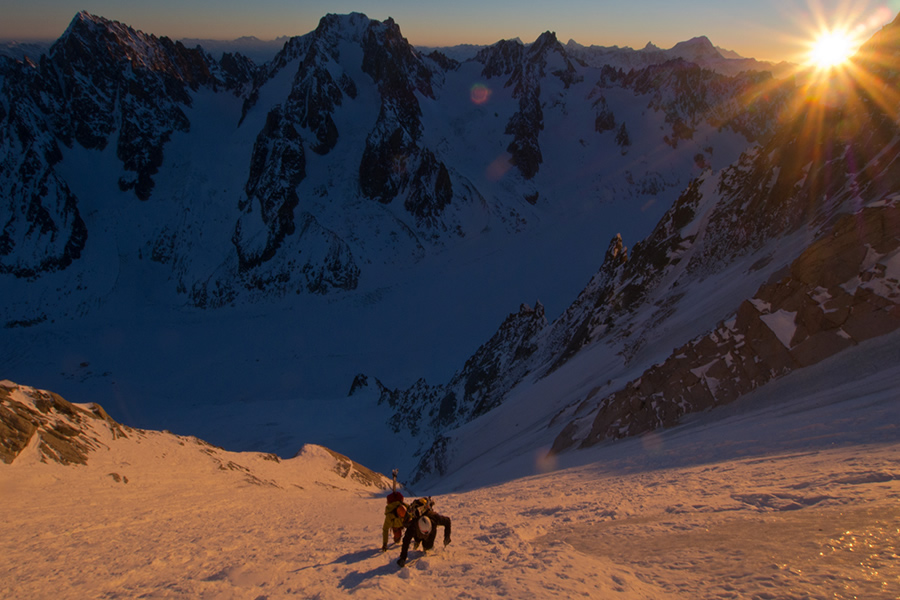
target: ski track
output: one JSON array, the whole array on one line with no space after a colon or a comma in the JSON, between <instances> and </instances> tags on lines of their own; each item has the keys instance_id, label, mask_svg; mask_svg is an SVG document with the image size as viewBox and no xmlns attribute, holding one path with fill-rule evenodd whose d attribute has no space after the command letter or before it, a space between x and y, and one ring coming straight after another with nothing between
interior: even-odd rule
<instances>
[{"instance_id":1,"label":"ski track","mask_svg":"<svg viewBox=\"0 0 900 600\"><path fill-rule=\"evenodd\" d=\"M98 453L87 468L27 463L0 466L5 517L0 528L0 596L7 599L162 598L376 598L560 598L685 599L898 598L900 588L900 443L841 447L658 468L627 458L617 458L464 492L436 496L436 510L453 518L453 544L435 551L400 570L395 564L400 548L379 552L384 492L315 482L299 484L286 475L291 460L268 468L249 466L264 485L252 484L240 472L212 468L151 439L151 460ZM115 483L109 472L131 473L128 483ZM234 462L250 465L248 455L234 454Z\"/></svg>"}]
</instances>

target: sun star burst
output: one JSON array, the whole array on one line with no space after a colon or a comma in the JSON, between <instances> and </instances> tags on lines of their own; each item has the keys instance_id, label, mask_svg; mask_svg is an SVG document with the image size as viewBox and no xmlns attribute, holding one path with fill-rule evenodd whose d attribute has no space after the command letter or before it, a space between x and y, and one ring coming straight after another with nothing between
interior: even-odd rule
<instances>
[{"instance_id":1,"label":"sun star burst","mask_svg":"<svg viewBox=\"0 0 900 600\"><path fill-rule=\"evenodd\" d=\"M855 42L852 36L844 31L834 30L821 33L812 44L809 57L811 64L821 69L829 69L840 65L850 58L854 51Z\"/></svg>"}]
</instances>

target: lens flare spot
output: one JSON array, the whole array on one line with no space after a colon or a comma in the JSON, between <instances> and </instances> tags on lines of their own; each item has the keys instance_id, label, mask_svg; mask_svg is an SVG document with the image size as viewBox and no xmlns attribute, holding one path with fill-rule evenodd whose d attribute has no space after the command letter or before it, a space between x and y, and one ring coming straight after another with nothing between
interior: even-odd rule
<instances>
[{"instance_id":1,"label":"lens flare spot","mask_svg":"<svg viewBox=\"0 0 900 600\"><path fill-rule=\"evenodd\" d=\"M498 181L503 178L512 166L510 161L511 157L508 153L503 153L498 157L487 167L485 175L491 181Z\"/></svg>"},{"instance_id":2,"label":"lens flare spot","mask_svg":"<svg viewBox=\"0 0 900 600\"><path fill-rule=\"evenodd\" d=\"M474 84L470 89L470 98L473 103L477 105L485 104L490 98L493 92L486 85L478 83L480 84Z\"/></svg>"},{"instance_id":3,"label":"lens flare spot","mask_svg":"<svg viewBox=\"0 0 900 600\"><path fill-rule=\"evenodd\" d=\"M558 461L556 455L550 450L546 448L540 448L535 454L535 470L539 473L548 473L554 471L558 468Z\"/></svg>"}]
</instances>

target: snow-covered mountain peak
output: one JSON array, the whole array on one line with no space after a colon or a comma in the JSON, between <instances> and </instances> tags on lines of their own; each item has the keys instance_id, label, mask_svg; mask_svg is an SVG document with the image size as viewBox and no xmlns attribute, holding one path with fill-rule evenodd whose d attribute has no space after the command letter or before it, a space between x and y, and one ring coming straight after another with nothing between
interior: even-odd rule
<instances>
[{"instance_id":1,"label":"snow-covered mountain peak","mask_svg":"<svg viewBox=\"0 0 900 600\"><path fill-rule=\"evenodd\" d=\"M529 52L534 56L539 56L543 55L549 51L557 50L557 46L560 46L556 33L551 31L546 31L541 34L538 37L533 43L529 45Z\"/></svg>"},{"instance_id":2,"label":"snow-covered mountain peak","mask_svg":"<svg viewBox=\"0 0 900 600\"><path fill-rule=\"evenodd\" d=\"M124 58L130 61L137 61L143 68L152 68L160 60L159 41L155 36L134 29L122 23L82 11L74 17L69 26L49 53L54 57L61 45L73 50L76 44L80 46L81 52L89 53L94 60L116 60Z\"/></svg>"},{"instance_id":3,"label":"snow-covered mountain peak","mask_svg":"<svg viewBox=\"0 0 900 600\"><path fill-rule=\"evenodd\" d=\"M329 13L321 18L315 30L310 35L320 42L335 45L340 40L351 41L358 44L362 43L367 31L374 26L390 27L386 24L381 24L362 13L353 13L347 14L335 14Z\"/></svg>"}]
</instances>

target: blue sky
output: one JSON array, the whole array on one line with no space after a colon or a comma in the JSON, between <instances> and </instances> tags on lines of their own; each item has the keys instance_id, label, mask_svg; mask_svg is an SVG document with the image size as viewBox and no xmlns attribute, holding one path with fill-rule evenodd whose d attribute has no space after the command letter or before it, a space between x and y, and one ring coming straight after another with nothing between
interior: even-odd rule
<instances>
[{"instance_id":1,"label":"blue sky","mask_svg":"<svg viewBox=\"0 0 900 600\"><path fill-rule=\"evenodd\" d=\"M900 0L681 0L632 0L627 4L617 0L453 0L327 0L16 0L0 0L0 39L56 39L80 9L118 21L159 36L229 39L250 35L264 39L305 34L315 28L321 16L330 13L361 12L378 21L392 16L410 42L416 45L489 44L499 40L518 37L529 43L545 31L555 31L562 43L572 39L586 45L643 47L649 40L663 49L696 36L705 35L715 44L747 56L772 60L797 60L814 30L839 24L855 29L865 39L900 12Z\"/></svg>"}]
</instances>

